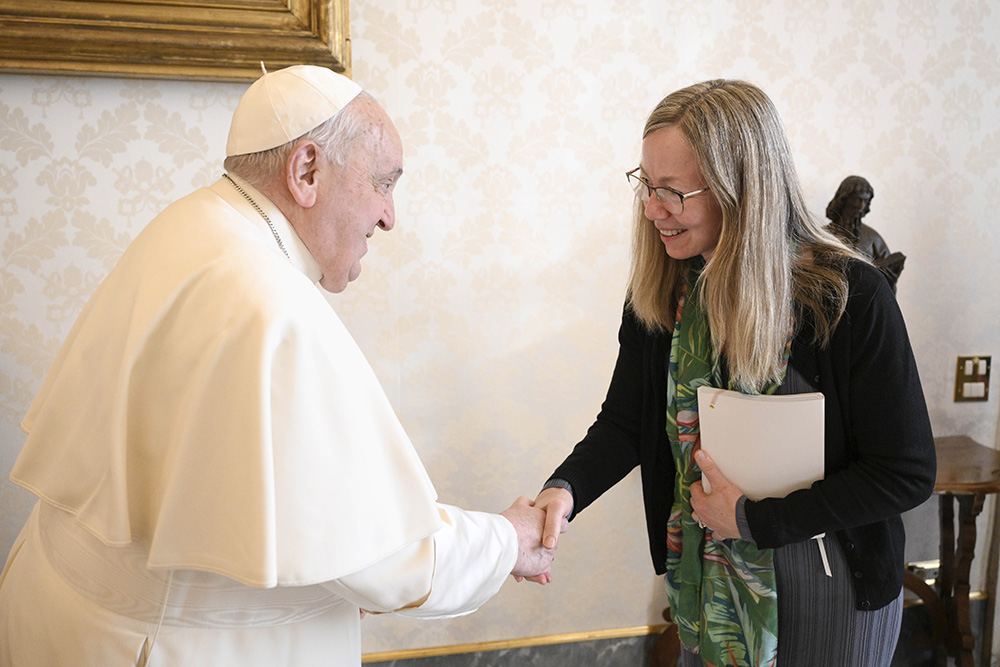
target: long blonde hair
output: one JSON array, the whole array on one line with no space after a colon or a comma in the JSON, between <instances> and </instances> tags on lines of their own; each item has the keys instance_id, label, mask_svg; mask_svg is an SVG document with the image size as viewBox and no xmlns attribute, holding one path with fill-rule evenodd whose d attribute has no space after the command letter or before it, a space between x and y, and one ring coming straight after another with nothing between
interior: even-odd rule
<instances>
[{"instance_id":1,"label":"long blonde hair","mask_svg":"<svg viewBox=\"0 0 1000 667\"><path fill-rule=\"evenodd\" d=\"M847 286L844 268L847 258L859 256L821 226L809 212L796 175L788 141L776 109L765 93L752 84L735 80L711 80L677 91L663 99L648 117L642 137L670 125L679 128L690 144L702 173L723 212L720 239L696 286L709 318L714 348L724 351L732 380L745 387L757 387L782 378L781 361L794 315L809 314L814 330L814 341L825 346L846 305ZM628 293L632 310L651 331L673 331L679 292L686 278L686 264L666 255L658 233L636 201L632 264Z\"/></svg>"}]
</instances>

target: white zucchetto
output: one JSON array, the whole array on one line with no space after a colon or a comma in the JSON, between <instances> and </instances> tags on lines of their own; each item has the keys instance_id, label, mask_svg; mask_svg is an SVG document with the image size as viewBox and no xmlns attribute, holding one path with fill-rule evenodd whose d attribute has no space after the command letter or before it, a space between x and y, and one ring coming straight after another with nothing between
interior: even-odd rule
<instances>
[{"instance_id":1,"label":"white zucchetto","mask_svg":"<svg viewBox=\"0 0 1000 667\"><path fill-rule=\"evenodd\" d=\"M349 78L324 67L307 65L298 65L271 72L266 72L250 86L241 99L233 115L226 148L226 157L265 151L285 144L303 135L333 117L362 91L361 87Z\"/></svg>"}]
</instances>

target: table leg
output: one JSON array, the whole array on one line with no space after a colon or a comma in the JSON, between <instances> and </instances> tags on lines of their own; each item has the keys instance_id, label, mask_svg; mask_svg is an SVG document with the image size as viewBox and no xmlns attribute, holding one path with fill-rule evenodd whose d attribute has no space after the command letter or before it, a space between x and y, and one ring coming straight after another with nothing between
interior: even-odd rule
<instances>
[{"instance_id":1,"label":"table leg","mask_svg":"<svg viewBox=\"0 0 1000 667\"><path fill-rule=\"evenodd\" d=\"M993 522L990 532L991 536L987 557L986 594L987 594L983 641L982 643L980 664L987 667L994 664L992 660L992 654L996 614L998 583L998 564L1000 564L1000 510L1000 497L994 496L992 512Z\"/></svg>"},{"instance_id":2,"label":"table leg","mask_svg":"<svg viewBox=\"0 0 1000 667\"><path fill-rule=\"evenodd\" d=\"M939 595L946 609L951 609L951 600L954 587L955 555L954 506L954 495L945 493L939 496L939 511L940 523L939 546L940 565L937 580Z\"/></svg>"},{"instance_id":3,"label":"table leg","mask_svg":"<svg viewBox=\"0 0 1000 667\"><path fill-rule=\"evenodd\" d=\"M974 667L974 638L972 634L970 612L970 574L977 535L976 518L982 511L985 498L985 493L955 495L959 506L958 538L955 547L949 586L951 592L950 609L952 614L951 647L960 667Z\"/></svg>"},{"instance_id":4,"label":"table leg","mask_svg":"<svg viewBox=\"0 0 1000 667\"><path fill-rule=\"evenodd\" d=\"M925 582L922 578L907 569L904 573L904 587L919 597L922 601L929 616L930 624L930 630L929 637L920 633L917 637L917 645L923 648L930 648L934 651L935 667L945 667L947 663L948 650L947 645L947 639L950 627L946 611L937 592Z\"/></svg>"}]
</instances>

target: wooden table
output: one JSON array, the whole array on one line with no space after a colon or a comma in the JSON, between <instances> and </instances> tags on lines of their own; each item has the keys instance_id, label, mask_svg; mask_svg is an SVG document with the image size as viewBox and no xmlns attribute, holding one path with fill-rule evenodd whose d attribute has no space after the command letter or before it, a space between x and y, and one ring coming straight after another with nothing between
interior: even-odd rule
<instances>
[{"instance_id":1,"label":"wooden table","mask_svg":"<svg viewBox=\"0 0 1000 667\"><path fill-rule=\"evenodd\" d=\"M976 518L982 511L987 494L1000 492L1000 451L982 445L965 436L935 437L937 456L937 474L934 492L939 495L940 537L940 567L935 588L929 586L914 573L906 572L904 585L923 599L931 618L931 642L942 649L938 651L938 664L945 665L945 653L956 658L959 667L974 667L974 646L970 617L970 573L977 536ZM982 650L982 665L989 665L995 609L996 563L990 562L987 590L986 636ZM956 501L959 507L957 540L955 534L954 507ZM990 558L996 560L995 551Z\"/></svg>"}]
</instances>

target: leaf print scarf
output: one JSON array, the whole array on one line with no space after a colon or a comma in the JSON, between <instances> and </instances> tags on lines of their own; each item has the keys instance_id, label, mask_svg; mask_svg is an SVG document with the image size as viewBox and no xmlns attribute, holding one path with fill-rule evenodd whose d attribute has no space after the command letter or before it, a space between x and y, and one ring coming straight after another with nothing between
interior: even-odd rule
<instances>
[{"instance_id":1,"label":"leaf print scarf","mask_svg":"<svg viewBox=\"0 0 1000 667\"><path fill-rule=\"evenodd\" d=\"M691 270L679 300L669 359L667 398L667 431L676 467L674 502L668 523L667 592L672 615L684 646L700 655L705 664L714 667L770 667L775 664L777 640L777 601L772 549L759 549L753 542L735 539L719 540L706 539L706 532L692 518L690 485L702 477L693 457L700 445L697 391L698 386L721 386L719 359L712 347L707 315L698 300L698 290L689 286L700 276L700 268ZM766 393L774 393L779 383L766 387ZM790 348L790 338L783 357L786 365Z\"/></svg>"}]
</instances>

